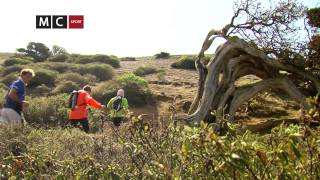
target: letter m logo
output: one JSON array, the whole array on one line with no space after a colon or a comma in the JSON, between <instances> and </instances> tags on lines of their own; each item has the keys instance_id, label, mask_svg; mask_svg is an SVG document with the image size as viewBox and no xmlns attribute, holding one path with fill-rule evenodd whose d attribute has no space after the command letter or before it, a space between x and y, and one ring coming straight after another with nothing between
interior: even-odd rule
<instances>
[{"instance_id":1,"label":"letter m logo","mask_svg":"<svg viewBox=\"0 0 320 180\"><path fill-rule=\"evenodd\" d=\"M51 27L51 16L49 15L37 15L36 18L36 28L41 28L50 29Z\"/></svg>"}]
</instances>

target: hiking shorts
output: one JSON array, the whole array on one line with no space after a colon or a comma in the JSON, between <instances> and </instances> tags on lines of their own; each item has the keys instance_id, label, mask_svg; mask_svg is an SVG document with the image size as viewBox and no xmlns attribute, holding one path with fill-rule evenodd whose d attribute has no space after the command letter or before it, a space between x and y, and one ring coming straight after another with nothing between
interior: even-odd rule
<instances>
[{"instance_id":1,"label":"hiking shorts","mask_svg":"<svg viewBox=\"0 0 320 180\"><path fill-rule=\"evenodd\" d=\"M10 108L4 108L0 110L1 114L0 112L0 123L11 124L15 124L22 123L22 116L19 114L14 110Z\"/></svg>"}]
</instances>

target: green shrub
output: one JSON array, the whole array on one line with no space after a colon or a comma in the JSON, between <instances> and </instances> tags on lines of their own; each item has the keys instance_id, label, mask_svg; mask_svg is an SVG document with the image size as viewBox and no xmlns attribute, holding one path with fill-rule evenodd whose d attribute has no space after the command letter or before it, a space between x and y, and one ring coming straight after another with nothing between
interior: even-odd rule
<instances>
[{"instance_id":1,"label":"green shrub","mask_svg":"<svg viewBox=\"0 0 320 180\"><path fill-rule=\"evenodd\" d=\"M123 84L127 84L134 83L141 87L146 88L148 88L148 82L144 79L140 77L135 75L132 73L126 73L119 77L119 82Z\"/></svg>"},{"instance_id":2,"label":"green shrub","mask_svg":"<svg viewBox=\"0 0 320 180\"><path fill-rule=\"evenodd\" d=\"M158 72L158 69L153 67L147 66L140 66L142 67L138 67L133 73L138 76L144 76L149 74L153 74Z\"/></svg>"},{"instance_id":3,"label":"green shrub","mask_svg":"<svg viewBox=\"0 0 320 180\"><path fill-rule=\"evenodd\" d=\"M78 60L83 57L83 55L77 54L69 54L69 59L68 57L67 62L72 63L77 63Z\"/></svg>"},{"instance_id":4,"label":"green shrub","mask_svg":"<svg viewBox=\"0 0 320 180\"><path fill-rule=\"evenodd\" d=\"M5 102L5 97L7 93L7 89L1 88L0 89L0 109L3 108L4 100ZM6 86L2 84L1 86L0 84L1 87Z\"/></svg>"},{"instance_id":5,"label":"green shrub","mask_svg":"<svg viewBox=\"0 0 320 180\"><path fill-rule=\"evenodd\" d=\"M153 99L152 95L148 87L148 82L142 78L138 76L136 76L132 73L128 73L123 75L117 80L107 82L99 84L94 90L93 93L93 97L97 98L99 101L104 102L109 101L112 97L116 96L117 90L120 89L124 89L126 98L128 99L129 103L129 105L139 106L148 104L152 104L154 102Z\"/></svg>"},{"instance_id":6,"label":"green shrub","mask_svg":"<svg viewBox=\"0 0 320 180\"><path fill-rule=\"evenodd\" d=\"M121 61L136 61L136 58L134 57L125 57L121 58Z\"/></svg>"},{"instance_id":7,"label":"green shrub","mask_svg":"<svg viewBox=\"0 0 320 180\"><path fill-rule=\"evenodd\" d=\"M7 86L8 86L14 81L18 79L18 75L14 73L10 73L12 74L7 75L1 79L1 82Z\"/></svg>"},{"instance_id":8,"label":"green shrub","mask_svg":"<svg viewBox=\"0 0 320 180\"><path fill-rule=\"evenodd\" d=\"M181 69L196 69L195 64L195 60L196 62L197 56L195 55L186 55L188 56L183 56L178 59L178 61L171 64L171 67ZM212 55L206 54L204 58L203 59L204 64L208 64L212 57Z\"/></svg>"},{"instance_id":9,"label":"green shrub","mask_svg":"<svg viewBox=\"0 0 320 180\"><path fill-rule=\"evenodd\" d=\"M82 75L87 74L91 74L95 76L96 76L97 79L102 81L107 80L108 80L112 79L115 73L114 70L111 65L105 64L90 64L88 65L78 65L74 67L72 67L72 72L76 72L82 74Z\"/></svg>"},{"instance_id":10,"label":"green shrub","mask_svg":"<svg viewBox=\"0 0 320 180\"><path fill-rule=\"evenodd\" d=\"M75 64L60 62L44 62L42 63L37 63L35 67L36 68L42 68L51 70L56 71L60 73L64 73L68 71L70 71L71 68L76 66Z\"/></svg>"},{"instance_id":11,"label":"green shrub","mask_svg":"<svg viewBox=\"0 0 320 180\"><path fill-rule=\"evenodd\" d=\"M7 85L4 83L0 83L0 91L4 90L8 90L9 89L8 85Z\"/></svg>"},{"instance_id":12,"label":"green shrub","mask_svg":"<svg viewBox=\"0 0 320 180\"><path fill-rule=\"evenodd\" d=\"M320 164L319 157L320 153L319 142L320 132L318 128L311 128L300 125L281 126L274 128L268 134L256 134L249 131L242 132L236 130L234 125L225 124L226 134L222 136L214 130L214 126L201 123L195 127L191 127L173 119L168 119L156 121L134 117L115 131L111 126L105 126L105 131L98 134L86 134L76 129L38 129L27 127L2 127L0 133L0 172L2 179L41 179L46 176L46 179L318 179L318 172ZM37 99L41 104L40 108L48 111L40 111L34 118L57 114L52 107L59 107L61 115L67 112L62 110L60 102L51 98L46 101L42 98ZM38 123L48 123L61 121L44 121Z\"/></svg>"},{"instance_id":13,"label":"green shrub","mask_svg":"<svg viewBox=\"0 0 320 180\"><path fill-rule=\"evenodd\" d=\"M95 55L91 56L84 56L80 58L79 59L77 62L82 64L95 63L99 63L108 64L115 68L119 68L120 67L120 63L119 59L115 56L101 55Z\"/></svg>"},{"instance_id":14,"label":"green shrub","mask_svg":"<svg viewBox=\"0 0 320 180\"><path fill-rule=\"evenodd\" d=\"M51 88L50 88L44 84L40 85L39 85L34 88L32 88L28 91L30 95L34 95L37 96L49 94L51 92Z\"/></svg>"},{"instance_id":15,"label":"green shrub","mask_svg":"<svg viewBox=\"0 0 320 180\"><path fill-rule=\"evenodd\" d=\"M69 57L68 54L59 54L48 58L47 60L51 62L66 62Z\"/></svg>"},{"instance_id":16,"label":"green shrub","mask_svg":"<svg viewBox=\"0 0 320 180\"><path fill-rule=\"evenodd\" d=\"M196 57L194 56L184 56L180 58L179 59L178 61L171 64L171 67L181 69L196 69L195 64Z\"/></svg>"},{"instance_id":17,"label":"green shrub","mask_svg":"<svg viewBox=\"0 0 320 180\"><path fill-rule=\"evenodd\" d=\"M165 81L166 71L165 70L161 70L157 73L157 77L159 81Z\"/></svg>"},{"instance_id":18,"label":"green shrub","mask_svg":"<svg viewBox=\"0 0 320 180\"><path fill-rule=\"evenodd\" d=\"M49 87L53 87L55 83L55 80L57 77L58 72L56 71L44 69L36 69L35 72L36 75L34 76L29 85L31 87L36 87L36 86L44 84Z\"/></svg>"},{"instance_id":19,"label":"green shrub","mask_svg":"<svg viewBox=\"0 0 320 180\"><path fill-rule=\"evenodd\" d=\"M101 55L96 55L92 57L92 61L95 62L103 63L108 64L115 68L119 68L120 67L120 63L119 59L115 56Z\"/></svg>"},{"instance_id":20,"label":"green shrub","mask_svg":"<svg viewBox=\"0 0 320 180\"><path fill-rule=\"evenodd\" d=\"M165 52L161 52L155 55L156 60L157 59L166 59L170 58L170 53Z\"/></svg>"},{"instance_id":21,"label":"green shrub","mask_svg":"<svg viewBox=\"0 0 320 180\"><path fill-rule=\"evenodd\" d=\"M67 81L71 81L77 84L82 87L85 85L89 84L90 85L94 85L96 81L96 77L92 75L89 74L81 75L78 73L73 73L69 72L69 73L60 74L56 80L56 84L59 84L60 82Z\"/></svg>"},{"instance_id":22,"label":"green shrub","mask_svg":"<svg viewBox=\"0 0 320 180\"><path fill-rule=\"evenodd\" d=\"M9 74L14 73L19 74L20 72L23 68L23 66L19 65L12 65L14 66L9 66L4 68L1 74L3 76L5 76Z\"/></svg>"},{"instance_id":23,"label":"green shrub","mask_svg":"<svg viewBox=\"0 0 320 180\"><path fill-rule=\"evenodd\" d=\"M3 62L4 67L5 66L9 66L18 65L24 65L32 63L32 61L30 60L19 58L11 58L6 60Z\"/></svg>"},{"instance_id":24,"label":"green shrub","mask_svg":"<svg viewBox=\"0 0 320 180\"><path fill-rule=\"evenodd\" d=\"M70 93L74 90L79 90L80 88L80 87L77 83L70 81L62 81L64 82L60 82L53 91L54 94L63 93Z\"/></svg>"},{"instance_id":25,"label":"green shrub","mask_svg":"<svg viewBox=\"0 0 320 180\"><path fill-rule=\"evenodd\" d=\"M27 99L30 103L28 110L24 113L25 115L26 121L30 124L34 126L50 126L48 127L57 126L61 126L65 125L68 121L67 122L68 113L67 115L68 109L67 105L69 97L69 96L65 94L60 94L60 95L44 97L38 97L32 98Z\"/></svg>"}]
</instances>

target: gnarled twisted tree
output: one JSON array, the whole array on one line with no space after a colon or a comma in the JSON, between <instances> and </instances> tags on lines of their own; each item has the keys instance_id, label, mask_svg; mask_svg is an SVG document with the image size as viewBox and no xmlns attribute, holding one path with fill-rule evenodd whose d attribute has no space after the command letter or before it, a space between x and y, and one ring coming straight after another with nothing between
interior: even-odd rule
<instances>
[{"instance_id":1,"label":"gnarled twisted tree","mask_svg":"<svg viewBox=\"0 0 320 180\"><path fill-rule=\"evenodd\" d=\"M233 120L237 109L245 102L259 93L271 89L281 89L289 95L303 107L309 109L305 96L299 89L297 84L303 82L312 82L314 88L320 93L320 81L304 68L305 61L309 60L304 54L308 51L306 40L309 38L300 38L302 33L296 25L297 21L305 16L305 7L292 0L280 1L274 6L271 5L267 8L257 1L253 0L246 0L235 3L235 13L231 20L231 23L227 25L221 30L211 30L208 34L198 55L196 62L196 67L199 74L198 91L189 110L188 122L197 122L205 119L213 110L222 110L229 115L229 120ZM203 61L204 55L216 38L223 38L227 41L218 47L214 56L206 66ZM262 79L261 81L248 85L240 86L236 86L236 81L243 76L252 74Z\"/></svg>"}]
</instances>

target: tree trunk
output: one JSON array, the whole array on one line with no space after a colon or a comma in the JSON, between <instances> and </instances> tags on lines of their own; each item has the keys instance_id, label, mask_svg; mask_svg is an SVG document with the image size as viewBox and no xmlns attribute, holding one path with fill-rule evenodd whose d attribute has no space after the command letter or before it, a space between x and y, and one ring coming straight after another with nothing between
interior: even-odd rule
<instances>
[{"instance_id":1,"label":"tree trunk","mask_svg":"<svg viewBox=\"0 0 320 180\"><path fill-rule=\"evenodd\" d=\"M236 37L231 37L222 45L216 50L215 57L205 66L201 60L204 56L204 52L209 48L215 38L218 37L217 31L210 31L199 54L196 62L196 66L199 74L198 91L189 110L189 115L186 121L193 122L198 122L202 120L212 111L222 109L229 115L229 120L233 120L237 109L244 103L259 93L272 89L281 89L306 109L310 109L305 97L298 89L292 81L285 75L280 73L280 69L297 75L302 76L312 82L318 91L320 91L320 84L319 80L309 73L299 69L291 65L285 65L276 59L269 57L262 51L251 45L245 41ZM249 74L253 74L262 79L260 82L244 86L237 87L235 83L237 79Z\"/></svg>"}]
</instances>

